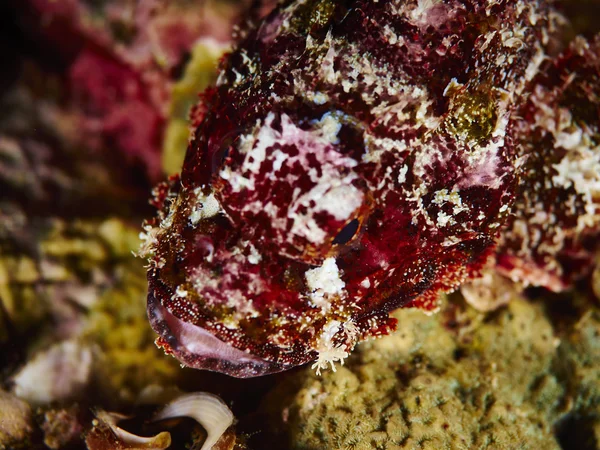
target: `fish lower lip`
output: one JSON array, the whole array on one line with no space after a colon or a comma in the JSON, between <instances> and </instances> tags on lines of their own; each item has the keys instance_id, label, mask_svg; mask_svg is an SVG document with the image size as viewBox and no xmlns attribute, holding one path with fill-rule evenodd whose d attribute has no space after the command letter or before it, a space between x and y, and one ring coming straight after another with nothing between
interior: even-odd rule
<instances>
[{"instance_id":1,"label":"fish lower lip","mask_svg":"<svg viewBox=\"0 0 600 450\"><path fill-rule=\"evenodd\" d=\"M279 372L289 368L279 364L273 363L238 349L219 339L203 328L183 321L170 312L161 303L150 289L147 300L147 311L151 326L164 342L166 349L185 365L193 368L218 372L239 378L250 378Z\"/></svg>"}]
</instances>

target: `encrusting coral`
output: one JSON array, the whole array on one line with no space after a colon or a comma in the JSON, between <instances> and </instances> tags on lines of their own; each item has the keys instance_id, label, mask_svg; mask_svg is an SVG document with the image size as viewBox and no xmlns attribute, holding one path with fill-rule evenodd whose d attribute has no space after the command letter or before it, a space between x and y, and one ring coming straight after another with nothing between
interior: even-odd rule
<instances>
[{"instance_id":1,"label":"encrusting coral","mask_svg":"<svg viewBox=\"0 0 600 450\"><path fill-rule=\"evenodd\" d=\"M44 436L44 445L53 450L58 450L67 447L81 439L81 436L84 431L84 427L80 419L81 413L80 409L76 404L68 408L50 409L44 412L41 426Z\"/></svg>"},{"instance_id":2,"label":"encrusting coral","mask_svg":"<svg viewBox=\"0 0 600 450\"><path fill-rule=\"evenodd\" d=\"M153 344L154 338L144 313L145 305L146 284L143 269L137 263L131 252L134 251L132 229L118 222L114 222L112 236L118 244L118 236L122 236L122 248L125 257L123 263L113 268L119 277L111 288L103 292L89 310L82 336L83 341L100 348L98 381L110 392L117 393L121 401L133 401L140 391L149 385L169 385L179 374L178 365L169 358L162 358Z\"/></svg>"},{"instance_id":3,"label":"encrusting coral","mask_svg":"<svg viewBox=\"0 0 600 450\"><path fill-rule=\"evenodd\" d=\"M66 354L55 345L54 355L45 353L42 358L28 361L29 374L42 377L51 383L54 364L50 360L58 358L63 365L70 361L82 370L84 361L88 360L88 374L76 383L99 383L111 393L110 398L132 401L140 390L151 384L160 384L177 376L177 363L159 353L153 344L153 335L145 317L145 305L146 285L144 271L132 254L138 245L136 229L116 219L109 219L102 222L76 222L68 225L59 221L39 243L38 263L54 276L39 275L44 288L43 299L37 298L33 310L45 310L59 321L60 326L48 330L46 338L38 339L36 347L44 347L44 342L59 338L71 340ZM28 380L22 391L32 389L36 391L24 397L45 399L42 403L65 399L64 395L52 394L44 390L45 383L36 383L27 376L21 379L17 375L17 387ZM19 305L29 289L41 281L35 278L26 282L9 284L14 302ZM54 380L65 388L66 380ZM42 366L50 371L39 371ZM47 386L51 391L55 386Z\"/></svg>"},{"instance_id":4,"label":"encrusting coral","mask_svg":"<svg viewBox=\"0 0 600 450\"><path fill-rule=\"evenodd\" d=\"M169 108L171 87L185 63L187 54L198 38L206 36L224 43L230 40L231 23L238 13L233 4L212 1L194 2L184 0L168 1L123 2L119 0L58 2L47 0L11 1L13 8L22 12L20 19L24 25L43 37L46 50L66 66L68 85L68 106L73 114L72 121L89 148L103 152L106 158L116 156L127 164L131 170L142 169L150 179L157 180L162 177L161 150L165 123Z\"/></svg>"},{"instance_id":5,"label":"encrusting coral","mask_svg":"<svg viewBox=\"0 0 600 450\"><path fill-rule=\"evenodd\" d=\"M145 312L147 284L144 267L132 253L139 248L138 224L146 210L148 179L161 177L160 148L163 126L156 126L171 105L170 89L187 63L187 54L197 37L208 31L215 47L226 45L236 4L204 4L199 9L189 2L168 5L115 2L73 2L61 4L40 0L16 3L9 16L23 27L16 36L18 50L22 33L39 40L62 73L47 73L47 66L27 53L17 55L16 66L20 76L8 90L0 90L0 104L4 112L0 117L0 340L2 347L2 383L13 392L2 396L1 448L81 448L92 425L91 408L130 408L134 405L150 412L173 389L184 374L177 362L157 349ZM210 79L215 56L198 52L206 61L172 90L189 92L195 88L187 85ZM188 98L173 98L173 115L185 116ZM192 442L201 445L204 435L176 437L177 445ZM236 441L233 430L227 440Z\"/></svg>"},{"instance_id":6,"label":"encrusting coral","mask_svg":"<svg viewBox=\"0 0 600 450\"><path fill-rule=\"evenodd\" d=\"M32 410L29 404L22 400L7 392L0 390L0 449L7 450L28 449L30 444L30 436L33 432L34 428Z\"/></svg>"},{"instance_id":7,"label":"encrusting coral","mask_svg":"<svg viewBox=\"0 0 600 450\"><path fill-rule=\"evenodd\" d=\"M564 436L573 431L564 429L572 418L579 417L580 422L597 420L600 409L600 348L597 337L600 330L600 310L588 304L581 305L569 325L554 323L553 314L540 299L533 302L514 296L506 307L492 314L477 313L454 296L451 303L445 303L440 314L433 318L416 311L400 310L395 313L401 329L395 334L361 345L345 366L318 378L305 369L296 373L268 396L263 408L287 438L287 448L313 450L325 448L380 449L562 449ZM593 440L593 432L587 431L586 437ZM597 448L599 440L591 446L582 448Z\"/></svg>"}]
</instances>

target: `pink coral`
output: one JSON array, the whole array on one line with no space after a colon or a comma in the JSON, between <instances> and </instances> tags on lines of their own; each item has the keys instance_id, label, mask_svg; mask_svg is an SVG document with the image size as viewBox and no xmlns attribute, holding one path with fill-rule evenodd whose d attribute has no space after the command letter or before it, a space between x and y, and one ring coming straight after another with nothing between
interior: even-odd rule
<instances>
[{"instance_id":1,"label":"pink coral","mask_svg":"<svg viewBox=\"0 0 600 450\"><path fill-rule=\"evenodd\" d=\"M88 147L117 152L130 164L142 167L151 180L156 181L163 176L160 160L164 126L170 102L171 86L195 41L201 37L207 37L228 43L236 9L223 7L218 10L211 3L182 1L166 2L151 0L140 2L126 2L111 0L102 2L80 1L57 2L49 0L29 0L18 5L29 19L30 26L46 41L44 45L63 56L67 67L70 106L78 120L82 138Z\"/></svg>"}]
</instances>

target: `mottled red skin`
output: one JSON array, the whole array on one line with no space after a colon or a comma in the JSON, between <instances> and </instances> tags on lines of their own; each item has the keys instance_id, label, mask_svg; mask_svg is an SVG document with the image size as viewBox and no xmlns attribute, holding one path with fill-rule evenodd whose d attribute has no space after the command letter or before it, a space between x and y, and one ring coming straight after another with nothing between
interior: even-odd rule
<instances>
[{"instance_id":1,"label":"mottled red skin","mask_svg":"<svg viewBox=\"0 0 600 450\"><path fill-rule=\"evenodd\" d=\"M567 289L577 280L589 274L594 266L595 252L599 248L600 230L600 193L597 186L588 199L575 184L558 180L560 165L578 150L558 141L556 135L562 131L567 135L579 131L589 140L576 147L585 153L570 158L576 161L586 157L582 166L572 166L566 171L567 177L585 176L591 186L600 183L600 65L600 34L594 39L588 43L579 37L534 80L532 92L527 101L516 114L518 118L514 131L518 154L526 158L517 198L497 252L496 267L502 274L528 285L542 286L555 291ZM535 217L541 214L548 219L541 221ZM564 132L561 123L561 114L564 118Z\"/></svg>"},{"instance_id":2,"label":"mottled red skin","mask_svg":"<svg viewBox=\"0 0 600 450\"><path fill-rule=\"evenodd\" d=\"M476 275L494 249L500 227L514 198L516 153L509 134L512 125L508 118L521 97L526 69L541 51L540 32L546 25L547 8L534 2L517 2L453 1L437 4L417 14L415 2L399 2L408 10L393 15L391 2L361 1L313 2L290 13L297 4L287 1L243 37L236 50L224 60L219 85L203 95L202 107L196 110L197 129L185 160L181 178L162 188L157 198L160 216L146 228L154 227L149 272L149 314L161 346L188 365L241 377L272 373L319 358L328 325L335 324L328 343L349 352L357 341L390 332L397 325L388 312L400 307L412 306L435 311L438 292L453 290L467 278ZM204 356L182 345L181 323L195 325L229 346L258 358L252 363L238 364ZM342 293L327 295L324 303L308 287L308 272L333 258L344 286ZM342 211L318 197L313 203L293 209L299 194L308 195L329 179L338 184L352 211ZM206 196L213 192L221 211L192 225L191 219L200 190ZM326 238L320 239L298 230L300 218L310 220ZM324 137L327 113L335 115L336 137L328 141ZM158 304L181 322L170 322L155 313ZM352 75L354 69L367 61L372 71ZM517 41L511 41L511 29L525 29ZM329 82L324 60L338 77ZM359 223L356 232L345 235L344 227ZM529 26L531 10L537 13L536 26ZM251 263L253 250L260 254L260 263ZM385 149L384 142L393 142L393 150ZM488 32L503 29L509 36ZM388 105L394 113L377 109ZM257 151L265 141L265 153Z\"/></svg>"}]
</instances>

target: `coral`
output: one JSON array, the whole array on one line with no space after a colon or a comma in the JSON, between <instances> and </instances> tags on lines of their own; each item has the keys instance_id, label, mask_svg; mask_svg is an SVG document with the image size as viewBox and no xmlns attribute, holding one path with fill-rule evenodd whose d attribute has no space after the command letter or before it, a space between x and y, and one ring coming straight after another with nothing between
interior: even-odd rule
<instances>
[{"instance_id":1,"label":"coral","mask_svg":"<svg viewBox=\"0 0 600 450\"><path fill-rule=\"evenodd\" d=\"M29 448L30 436L33 431L33 421L31 408L27 403L4 391L0 391L0 449L13 450Z\"/></svg>"},{"instance_id":2,"label":"coral","mask_svg":"<svg viewBox=\"0 0 600 450\"><path fill-rule=\"evenodd\" d=\"M565 387L569 392L570 399L573 403L573 408L582 416L598 419L600 412L600 344L599 340L600 332L600 311L596 308L590 308L581 315L566 335L558 350L559 354L558 364L564 372L566 379Z\"/></svg>"},{"instance_id":3,"label":"coral","mask_svg":"<svg viewBox=\"0 0 600 450\"><path fill-rule=\"evenodd\" d=\"M396 325L389 312L400 307L414 306L435 312L437 293L453 290L479 272L492 250L514 198L521 160L512 142L514 111L545 58L545 46L556 27L556 16L545 2L522 0L515 2L456 0L446 2L349 0L341 2L321 1L283 2L262 22L241 32L236 48L224 59L216 87L205 91L193 115L195 130L180 176L156 188L154 202L159 209L158 218L146 224L143 252L149 259L149 315L162 347L186 365L246 377L281 371L312 360L318 371L343 360L360 340L390 332Z\"/></svg>"},{"instance_id":4,"label":"coral","mask_svg":"<svg viewBox=\"0 0 600 450\"><path fill-rule=\"evenodd\" d=\"M196 42L191 50L190 61L186 64L184 73L180 80L175 83L172 88L169 118L165 131L162 155L162 164L164 172L168 174L175 173L180 170L191 134L189 122L191 108L197 103L198 93L203 91L216 81L218 60L226 50L226 45L212 39L203 39Z\"/></svg>"},{"instance_id":5,"label":"coral","mask_svg":"<svg viewBox=\"0 0 600 450\"><path fill-rule=\"evenodd\" d=\"M137 246L137 236L134 230L117 219L107 219L103 221L76 220L69 222L56 218L46 218L30 222L19 230L30 235L29 252L13 248L14 241L8 240L0 242L7 247L0 260L0 289L3 307L7 322L4 329L11 329L22 335L51 318L58 324L49 329L52 339L68 338L78 334L82 329L85 310L93 305L105 290L115 285L121 266L131 260L135 264L130 251Z\"/></svg>"},{"instance_id":6,"label":"coral","mask_svg":"<svg viewBox=\"0 0 600 450\"><path fill-rule=\"evenodd\" d=\"M24 256L16 256L4 255L0 260L0 297L2 301L2 341L6 341L9 337L10 330L6 323L18 330L26 330L41 322L44 316L44 309L40 308L40 304L36 287L36 282L41 278L33 260Z\"/></svg>"},{"instance_id":7,"label":"coral","mask_svg":"<svg viewBox=\"0 0 600 450\"><path fill-rule=\"evenodd\" d=\"M100 352L98 364L98 380L103 390L116 402L130 402L135 400L140 392L149 385L168 385L176 380L181 371L175 361L163 355L154 344L154 334L148 323L145 313L145 301L147 286L144 270L131 255L127 264L120 267L119 279L113 288L106 291L90 309L82 337L84 341L99 347Z\"/></svg>"},{"instance_id":8,"label":"coral","mask_svg":"<svg viewBox=\"0 0 600 450\"><path fill-rule=\"evenodd\" d=\"M68 446L78 440L83 431L83 427L79 420L80 412L76 405L67 409L51 409L45 412L43 416L43 422L41 426L44 434L44 445L53 450L59 450Z\"/></svg>"},{"instance_id":9,"label":"coral","mask_svg":"<svg viewBox=\"0 0 600 450\"><path fill-rule=\"evenodd\" d=\"M145 132L153 133L152 123L140 121L144 113L169 107L171 82L178 79L196 36L208 29L198 22L210 18L215 38L229 39L231 15L238 13L233 5L209 5L199 9L187 1L158 8L145 23L138 10L135 14L139 29L149 33L130 47L124 36L105 36L103 32L118 33L117 21L131 25L131 15L125 10L137 5L125 2L76 2L61 3L32 0L15 5L13 14L38 7L44 12L35 16L33 24L14 20L23 26L22 34L38 30L42 35L27 34L28 45L43 47L52 61L52 69L24 53L19 61L19 79L6 90L0 85L0 192L0 335L3 383L36 407L37 420L27 430L34 435L22 445L29 449L83 445L79 438L83 428L91 428L90 416L72 413L73 403L79 403L84 411L97 406L129 407L148 386L173 388L182 372L177 363L156 348L145 310L147 287L145 269L131 253L139 247L138 225L147 209L148 176L159 176L152 166L162 143L158 138L155 147L139 149L149 143ZM171 33L182 22L196 28L197 33ZM150 77L160 71L163 78L140 83L138 74ZM137 111L137 115L114 117L115 109ZM145 54L149 40L160 58ZM174 104L182 114L185 93ZM123 129L129 119L137 128ZM141 175L140 164L151 173ZM20 48L19 33L13 46ZM3 416L2 425L13 424ZM159 97L146 102L145 95Z\"/></svg>"},{"instance_id":10,"label":"coral","mask_svg":"<svg viewBox=\"0 0 600 450\"><path fill-rule=\"evenodd\" d=\"M450 304L445 304L440 314L433 318L425 316L420 311L400 310L395 313L400 329L396 334L360 345L344 367L318 378L305 369L293 375L270 393L261 410L287 435L288 449L342 448L365 449L433 449L562 448L561 436L568 431L560 429L573 417L597 419L600 390L600 353L597 341L599 321L598 309L586 303L577 314L579 318L566 327L558 326L542 301L530 302L514 296L507 307L490 314L479 313L461 303L457 295ZM579 428L580 439L593 439L592 431L584 436Z\"/></svg>"},{"instance_id":11,"label":"coral","mask_svg":"<svg viewBox=\"0 0 600 450\"><path fill-rule=\"evenodd\" d=\"M592 275L592 287L593 291L595 294L597 299L600 299L600 254L597 258L596 263L596 267Z\"/></svg>"},{"instance_id":12,"label":"coral","mask_svg":"<svg viewBox=\"0 0 600 450\"><path fill-rule=\"evenodd\" d=\"M52 0L28 0L21 2L12 2L33 38L42 42L47 52L63 64L67 79L65 97L76 129L88 150L95 150L114 160L124 160L131 169L135 168L151 180L156 181L162 177L161 152L165 123L169 107L172 84L177 78L195 41L201 37L208 37L224 43L229 42L232 25L238 11L233 5L213 1L193 2L182 0L166 2L151 0L140 3L115 0L99 2L87 1L68 2L59 6Z\"/></svg>"},{"instance_id":13,"label":"coral","mask_svg":"<svg viewBox=\"0 0 600 450\"><path fill-rule=\"evenodd\" d=\"M166 383L175 379L179 372L176 362L164 356L153 344L154 335L147 321L145 310L147 284L144 269L132 253L139 243L136 229L115 218L102 221L80 221L66 222L56 219L44 222L48 227L37 231L35 258L20 254L3 255L0 267L4 269L5 278L0 286L6 321L5 334L12 330L16 335L6 336L6 340L25 336L30 343L28 363L15 375L16 393L35 403L44 403L79 398L93 386L99 386L112 402L132 401L147 385ZM59 344L50 344L67 339Z\"/></svg>"},{"instance_id":14,"label":"coral","mask_svg":"<svg viewBox=\"0 0 600 450\"><path fill-rule=\"evenodd\" d=\"M101 153L97 146L86 140L78 123L81 117L64 105L67 87L59 76L43 73L43 67L25 59L21 64L22 77L10 90L0 93L0 106L11 113L0 115L0 153L2 160L0 167L0 188L4 194L0 202L3 220L0 230L0 238L5 239L7 231L14 230L10 238L25 246L28 239L26 233L30 225L24 224L24 220L30 223L41 217L55 216L64 217L97 217L109 214L135 215L140 204L139 197L148 187L138 180L132 180L132 173L136 172L135 168L124 164L117 165L110 152Z\"/></svg>"}]
</instances>

